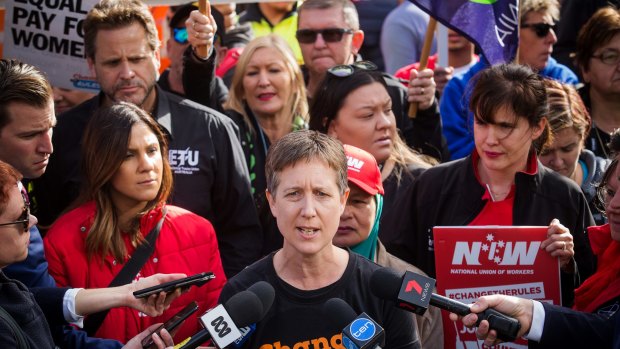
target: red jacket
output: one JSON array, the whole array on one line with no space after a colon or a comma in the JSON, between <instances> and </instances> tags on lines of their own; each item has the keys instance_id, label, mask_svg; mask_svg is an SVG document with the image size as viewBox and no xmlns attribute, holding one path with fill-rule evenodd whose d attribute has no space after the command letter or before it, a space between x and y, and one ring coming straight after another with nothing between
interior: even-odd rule
<instances>
[{"instance_id":1,"label":"red jacket","mask_svg":"<svg viewBox=\"0 0 620 349\"><path fill-rule=\"evenodd\" d=\"M200 287L194 286L186 293L174 301L166 312L161 316L152 318L126 307L111 309L95 336L102 338L108 338L126 342L154 323L164 322L194 299L201 308L183 324L175 337L177 342L188 337L201 329L196 318L210 308L216 305L221 290L226 281L221 262L215 233L211 223L203 218L183 209L173 206L167 206L167 214L159 235L154 252L138 274L136 279L159 273L184 273L190 275L205 271L212 271L217 277ZM107 287L123 266L111 256L106 256L103 264L98 256L88 260L85 251L85 239L93 220L95 212L95 202L90 202L75 209L60 217L51 228L44 240L45 252L49 265L49 271L59 286L94 288ZM157 207L141 219L141 234L148 234L161 218L161 207ZM126 239L126 246L130 255L135 250Z\"/></svg>"},{"instance_id":2,"label":"red jacket","mask_svg":"<svg viewBox=\"0 0 620 349\"><path fill-rule=\"evenodd\" d=\"M581 286L575 290L575 303L573 308L580 311L591 312L597 312L611 304L620 301L620 242L613 239L610 225L606 224L601 226L592 226L588 228L588 235L593 253L597 258L597 268L596 272L583 282Z\"/></svg>"}]
</instances>

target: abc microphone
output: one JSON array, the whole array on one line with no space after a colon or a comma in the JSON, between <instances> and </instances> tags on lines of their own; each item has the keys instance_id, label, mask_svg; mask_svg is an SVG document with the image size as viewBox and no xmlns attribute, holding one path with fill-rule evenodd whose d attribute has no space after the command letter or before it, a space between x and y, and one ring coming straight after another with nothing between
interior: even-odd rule
<instances>
[{"instance_id":1,"label":"abc microphone","mask_svg":"<svg viewBox=\"0 0 620 349\"><path fill-rule=\"evenodd\" d=\"M365 313L361 313L358 317L352 307L343 300L338 298L331 298L324 304L323 309L324 314L326 314L326 318L331 319L332 323L339 328L343 328L342 333L342 345L347 349L380 349L385 343L385 333L382 327Z\"/></svg>"},{"instance_id":2,"label":"abc microphone","mask_svg":"<svg viewBox=\"0 0 620 349\"><path fill-rule=\"evenodd\" d=\"M200 317L200 321L205 328L175 347L181 349L195 349L210 338L218 348L223 348L229 345L242 336L239 328L261 321L271 307L275 294L273 287L266 282L262 281L253 285L249 288L234 295L224 304L220 304Z\"/></svg>"},{"instance_id":3,"label":"abc microphone","mask_svg":"<svg viewBox=\"0 0 620 349\"><path fill-rule=\"evenodd\" d=\"M462 316L471 314L470 306L457 301L431 292L435 286L435 279L408 271L403 274L389 268L382 268L374 271L370 280L370 288L374 295L383 299L394 301L399 308L412 312L422 316L428 308L429 304ZM479 314L477 324L484 320L488 320L491 329L495 330L499 339L511 342L516 340L521 324L515 319L490 308Z\"/></svg>"}]
</instances>

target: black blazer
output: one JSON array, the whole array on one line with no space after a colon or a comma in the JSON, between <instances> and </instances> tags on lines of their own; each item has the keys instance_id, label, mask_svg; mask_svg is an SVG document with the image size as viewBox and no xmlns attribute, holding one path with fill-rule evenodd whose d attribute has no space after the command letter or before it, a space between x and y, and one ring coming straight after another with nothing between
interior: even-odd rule
<instances>
[{"instance_id":1,"label":"black blazer","mask_svg":"<svg viewBox=\"0 0 620 349\"><path fill-rule=\"evenodd\" d=\"M580 312L568 308L542 303L545 310L545 318L542 336L540 342L529 341L528 347L536 349L539 348L607 348L620 349L620 317L617 311L612 317L608 318L597 314Z\"/></svg>"}]
</instances>

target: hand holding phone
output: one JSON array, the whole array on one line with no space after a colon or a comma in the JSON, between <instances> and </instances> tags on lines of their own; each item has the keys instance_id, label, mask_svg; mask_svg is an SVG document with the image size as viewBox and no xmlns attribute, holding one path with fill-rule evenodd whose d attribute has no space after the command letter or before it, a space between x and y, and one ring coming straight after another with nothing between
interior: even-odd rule
<instances>
[{"instance_id":1,"label":"hand holding phone","mask_svg":"<svg viewBox=\"0 0 620 349\"><path fill-rule=\"evenodd\" d=\"M188 288L193 285L200 286L204 285L207 282L216 277L212 272L203 272L201 273L184 278L164 283L156 286L150 287L140 290L133 292L134 297L139 298L144 298L156 293L163 292L169 293L178 288Z\"/></svg>"},{"instance_id":2,"label":"hand holding phone","mask_svg":"<svg viewBox=\"0 0 620 349\"><path fill-rule=\"evenodd\" d=\"M163 324L158 327L142 340L141 344L144 349L147 349L152 347L154 343L152 338L152 334L156 332L158 336L160 331L165 328L172 336L172 332L187 319L191 314L195 313L198 309L197 302L193 301L173 316Z\"/></svg>"}]
</instances>

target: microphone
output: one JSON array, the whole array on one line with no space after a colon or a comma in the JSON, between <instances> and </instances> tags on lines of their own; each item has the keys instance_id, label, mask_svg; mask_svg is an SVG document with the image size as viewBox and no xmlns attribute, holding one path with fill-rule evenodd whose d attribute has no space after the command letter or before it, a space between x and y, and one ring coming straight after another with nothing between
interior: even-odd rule
<instances>
[{"instance_id":1,"label":"microphone","mask_svg":"<svg viewBox=\"0 0 620 349\"><path fill-rule=\"evenodd\" d=\"M364 312L358 316L352 308L344 300L337 298L330 298L323 306L323 311L327 319L331 319L332 323L339 328L343 328L342 333L342 345L347 349L380 349L385 343L385 333L383 328Z\"/></svg>"},{"instance_id":2,"label":"microphone","mask_svg":"<svg viewBox=\"0 0 620 349\"><path fill-rule=\"evenodd\" d=\"M253 285L248 288L248 290L256 294L263 303L263 312L261 318L262 320L264 318L270 309L274 299L275 295L273 287L268 283L264 281L259 281ZM248 326L239 329L242 335L233 342L232 347L237 348L241 348L244 344L249 339L256 329L256 325L257 324L253 323Z\"/></svg>"},{"instance_id":3,"label":"microphone","mask_svg":"<svg viewBox=\"0 0 620 349\"><path fill-rule=\"evenodd\" d=\"M257 295L262 304L263 311L261 315L261 319L254 322L262 320L270 309L273 303L275 296L275 291L273 287L269 283L265 281L260 281L250 286L247 290Z\"/></svg>"},{"instance_id":4,"label":"microphone","mask_svg":"<svg viewBox=\"0 0 620 349\"><path fill-rule=\"evenodd\" d=\"M266 282L260 281L247 289L232 296L225 304L221 304L210 310L200 317L200 321L205 328L176 346L174 348L187 349L195 349L210 338L219 348L223 348L229 345L243 335L239 329L262 320L272 305L275 295L273 287Z\"/></svg>"},{"instance_id":5,"label":"microphone","mask_svg":"<svg viewBox=\"0 0 620 349\"><path fill-rule=\"evenodd\" d=\"M374 271L370 279L370 288L374 295L383 299L394 301L399 308L412 312L422 316L428 308L429 304L456 314L463 316L471 313L470 307L462 303L444 296L432 293L436 283L435 279L408 271L403 274L389 268L381 268ZM478 314L477 326L483 320L488 320L491 329L496 330L498 338L504 341L513 342L517 337L518 332L521 326L518 320L503 314L493 309L489 308Z\"/></svg>"}]
</instances>

